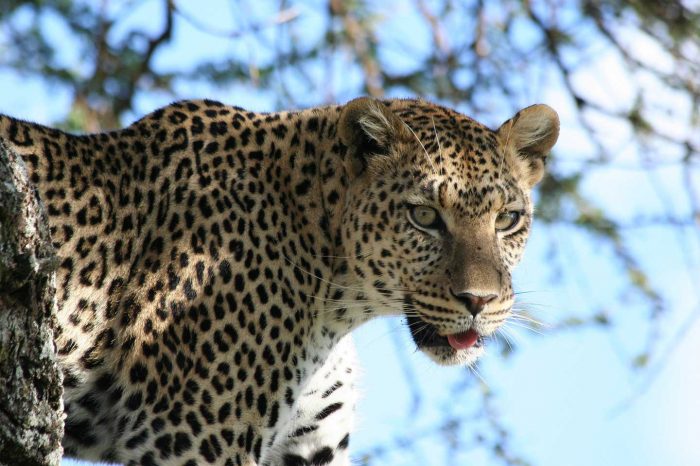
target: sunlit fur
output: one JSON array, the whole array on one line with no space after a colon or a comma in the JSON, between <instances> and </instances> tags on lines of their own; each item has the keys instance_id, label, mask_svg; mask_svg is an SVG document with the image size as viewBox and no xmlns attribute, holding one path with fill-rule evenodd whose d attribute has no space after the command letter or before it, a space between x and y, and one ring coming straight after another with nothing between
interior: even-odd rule
<instances>
[{"instance_id":1,"label":"sunlit fur","mask_svg":"<svg viewBox=\"0 0 700 466\"><path fill-rule=\"evenodd\" d=\"M355 399L355 364L348 332L374 315L404 315L419 348L440 364L471 364L485 351L481 345L455 352L444 337L470 329L489 337L504 323L514 302L509 273L522 254L531 220L530 188L543 174L545 157L559 133L555 112L544 106L528 107L494 132L460 113L423 101L358 99L347 104L293 112L257 113L207 100L178 102L156 111L120 131L78 136L0 115L0 137L22 157L45 207L60 264L57 271L57 352L64 378L65 454L83 459L131 465L175 465L222 464L228 466L347 465ZM411 205L435 207L441 219L433 229L410 222ZM495 219L500 211L522 211L521 223L508 232L496 232ZM498 297L476 312L452 292Z\"/></svg>"}]
</instances>

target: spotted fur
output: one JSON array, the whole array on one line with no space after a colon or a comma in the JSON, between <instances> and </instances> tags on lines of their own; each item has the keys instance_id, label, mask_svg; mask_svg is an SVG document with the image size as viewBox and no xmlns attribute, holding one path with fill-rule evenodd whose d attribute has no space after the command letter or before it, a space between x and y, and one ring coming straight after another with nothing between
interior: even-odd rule
<instances>
[{"instance_id":1,"label":"spotted fur","mask_svg":"<svg viewBox=\"0 0 700 466\"><path fill-rule=\"evenodd\" d=\"M212 101L182 101L158 110L123 130L80 136L0 116L0 136L22 156L49 215L52 238L61 262L57 274L59 331L56 342L65 382L65 453L71 457L136 465L347 465L354 404L354 357L348 332L375 315L405 315L417 346L440 364L471 364L483 351L482 341L505 321L514 302L509 273L522 254L531 219L530 189L542 175L544 160L559 133L556 114L546 106L528 107L495 131L455 111L419 100L375 100L363 98L346 104L292 112L258 114ZM517 228L507 233L494 227L505 213L519 218ZM416 223L416 205L438 215L429 227Z\"/></svg>"}]
</instances>

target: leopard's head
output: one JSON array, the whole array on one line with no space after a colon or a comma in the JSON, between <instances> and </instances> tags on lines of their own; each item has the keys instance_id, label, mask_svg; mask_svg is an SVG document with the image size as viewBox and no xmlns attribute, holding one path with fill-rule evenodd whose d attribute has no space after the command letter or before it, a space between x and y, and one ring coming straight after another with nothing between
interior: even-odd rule
<instances>
[{"instance_id":1,"label":"leopard's head","mask_svg":"<svg viewBox=\"0 0 700 466\"><path fill-rule=\"evenodd\" d=\"M558 115L547 105L535 105L522 110L495 131L455 111L418 100L380 101L362 97L345 105L337 128L343 144L348 148L344 164L348 182L341 225L341 253L348 259L341 271L348 290L359 290L356 311L381 314L405 314L415 344L439 364L470 364L483 353L483 339L497 330L509 316L514 302L511 272L522 256L532 219L531 189L543 176L546 157L559 136Z\"/></svg>"}]
</instances>

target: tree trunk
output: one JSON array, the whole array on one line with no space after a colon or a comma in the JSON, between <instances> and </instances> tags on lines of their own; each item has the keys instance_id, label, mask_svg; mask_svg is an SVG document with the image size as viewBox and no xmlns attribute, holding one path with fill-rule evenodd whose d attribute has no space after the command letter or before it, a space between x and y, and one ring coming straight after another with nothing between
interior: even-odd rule
<instances>
[{"instance_id":1,"label":"tree trunk","mask_svg":"<svg viewBox=\"0 0 700 466\"><path fill-rule=\"evenodd\" d=\"M50 241L47 221L35 191L28 179L26 168L21 158L0 139L0 465L59 465L62 454L61 441L63 434L62 376L57 364L54 341L55 319L55 275L56 261Z\"/></svg>"}]
</instances>

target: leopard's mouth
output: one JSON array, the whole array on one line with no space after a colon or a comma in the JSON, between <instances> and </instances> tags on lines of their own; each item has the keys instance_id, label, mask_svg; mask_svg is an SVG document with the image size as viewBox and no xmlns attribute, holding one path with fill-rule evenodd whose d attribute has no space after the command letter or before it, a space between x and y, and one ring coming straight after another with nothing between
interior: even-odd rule
<instances>
[{"instance_id":1,"label":"leopard's mouth","mask_svg":"<svg viewBox=\"0 0 700 466\"><path fill-rule=\"evenodd\" d=\"M481 348L484 342L482 335L472 329L462 332L445 336L441 335L436 327L417 316L409 314L406 318L413 339L419 349L432 348L440 348L451 349L455 351L465 350L475 348Z\"/></svg>"}]
</instances>

